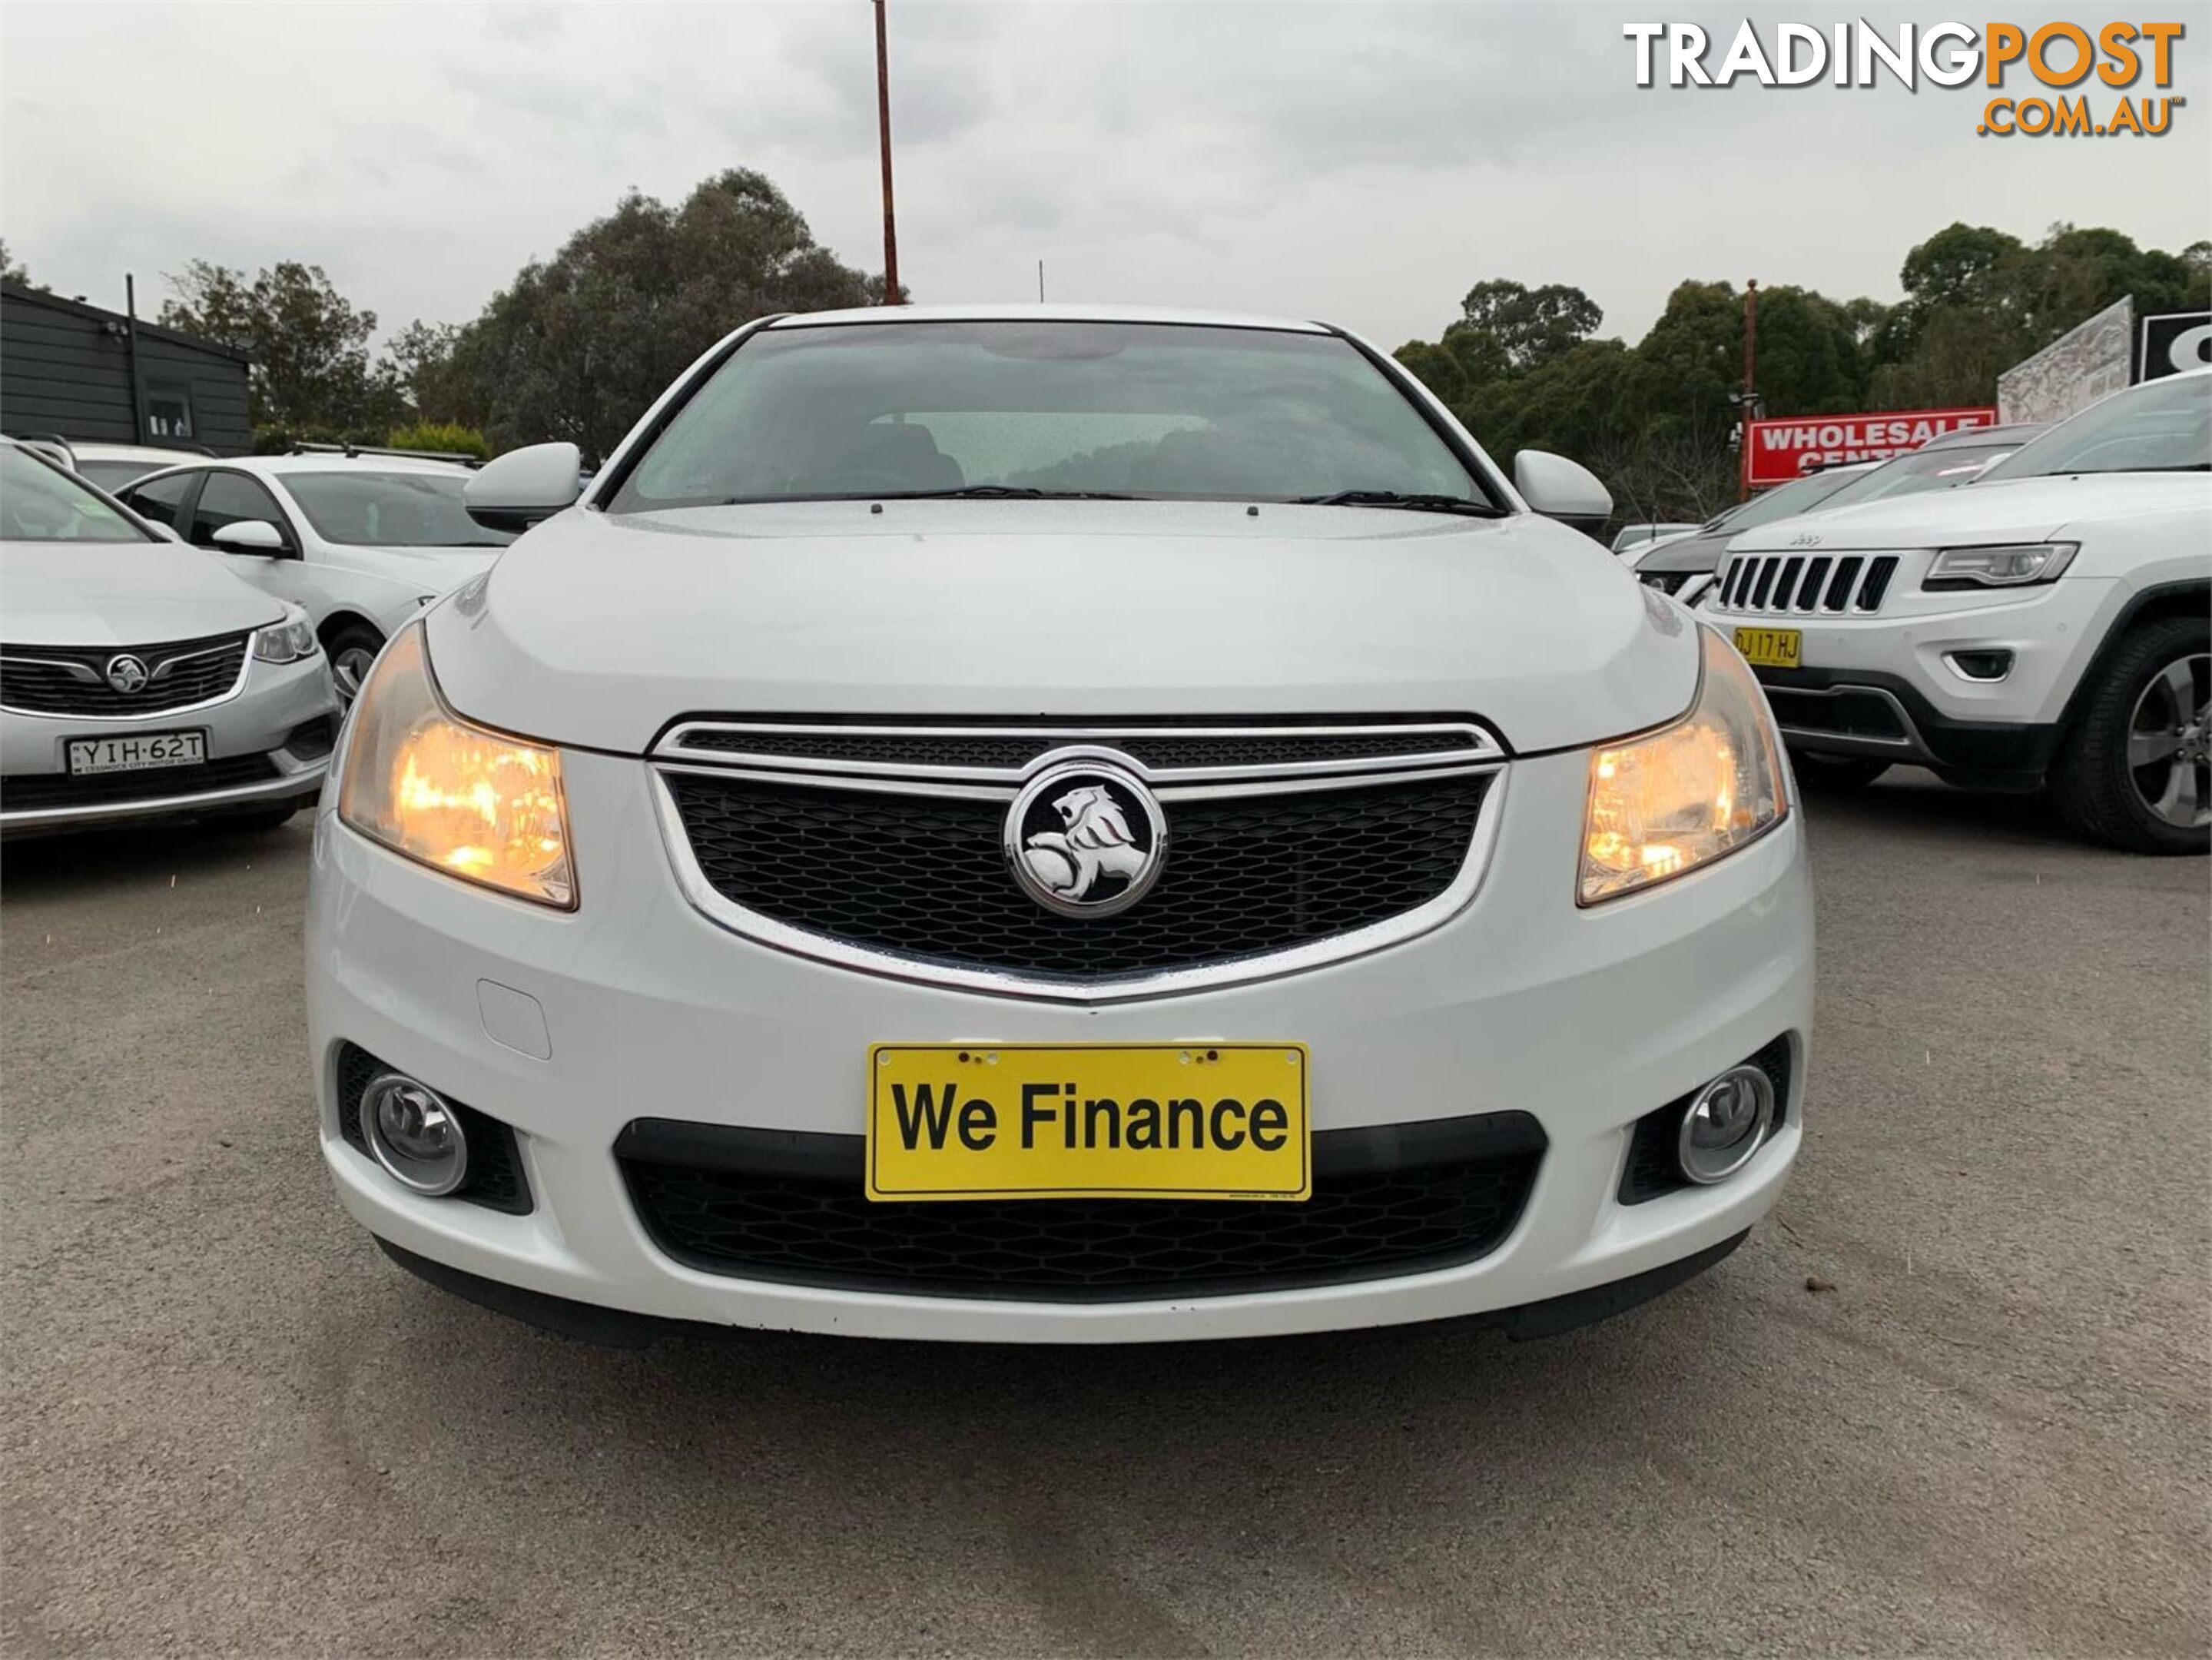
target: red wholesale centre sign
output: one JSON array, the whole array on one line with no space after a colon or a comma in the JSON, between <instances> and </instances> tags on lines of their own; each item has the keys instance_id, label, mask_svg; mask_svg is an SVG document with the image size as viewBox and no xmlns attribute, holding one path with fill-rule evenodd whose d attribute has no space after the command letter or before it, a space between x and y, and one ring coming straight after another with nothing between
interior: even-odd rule
<instances>
[{"instance_id":1,"label":"red wholesale centre sign","mask_svg":"<svg viewBox=\"0 0 2212 1660\"><path fill-rule=\"evenodd\" d=\"M1997 412L1992 406L1840 416L1825 416L1754 421L1750 426L1745 469L1747 482L1753 489L1778 484L1830 466L1860 461L1886 459L1917 448L1935 437L1964 429L1996 424Z\"/></svg>"}]
</instances>

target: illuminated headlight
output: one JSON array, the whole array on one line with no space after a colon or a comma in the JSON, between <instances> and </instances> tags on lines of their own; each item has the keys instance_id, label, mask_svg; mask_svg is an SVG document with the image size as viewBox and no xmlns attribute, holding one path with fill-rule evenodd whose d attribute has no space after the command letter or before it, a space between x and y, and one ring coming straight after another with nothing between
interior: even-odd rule
<instances>
[{"instance_id":1,"label":"illuminated headlight","mask_svg":"<svg viewBox=\"0 0 2212 1660\"><path fill-rule=\"evenodd\" d=\"M1585 906L1636 891L1688 872L1741 848L1779 822L1788 812L1776 741L1757 683L1738 654L1716 633L1701 629L1702 673L1697 701L1680 721L1649 736L1596 749L1591 757L1577 898Z\"/></svg>"},{"instance_id":2,"label":"illuminated headlight","mask_svg":"<svg viewBox=\"0 0 2212 1660\"><path fill-rule=\"evenodd\" d=\"M1937 552L1923 582L1924 589L1941 591L1985 587L2021 586L2051 581L2063 573L2078 550L2077 543L2045 543L2042 544L1945 549Z\"/></svg>"},{"instance_id":3,"label":"illuminated headlight","mask_svg":"<svg viewBox=\"0 0 2212 1660\"><path fill-rule=\"evenodd\" d=\"M319 648L311 619L304 609L288 605L285 619L280 623L263 628L255 633L252 654L259 660L277 664L291 663L314 655Z\"/></svg>"},{"instance_id":4,"label":"illuminated headlight","mask_svg":"<svg viewBox=\"0 0 2212 1660\"><path fill-rule=\"evenodd\" d=\"M557 751L472 726L445 708L433 678L420 623L395 636L365 684L352 710L338 803L341 821L391 849L452 875L546 905L573 910L576 899Z\"/></svg>"}]
</instances>

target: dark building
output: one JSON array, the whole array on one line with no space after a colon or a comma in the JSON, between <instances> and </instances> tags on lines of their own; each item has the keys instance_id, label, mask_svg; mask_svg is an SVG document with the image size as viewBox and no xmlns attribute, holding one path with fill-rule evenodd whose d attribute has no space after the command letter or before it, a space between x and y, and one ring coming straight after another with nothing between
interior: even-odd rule
<instances>
[{"instance_id":1,"label":"dark building","mask_svg":"<svg viewBox=\"0 0 2212 1660\"><path fill-rule=\"evenodd\" d=\"M16 437L57 435L74 441L202 447L223 454L249 453L252 437L247 404L247 357L240 351L140 320L134 326L125 315L10 283L0 285L0 432Z\"/></svg>"}]
</instances>

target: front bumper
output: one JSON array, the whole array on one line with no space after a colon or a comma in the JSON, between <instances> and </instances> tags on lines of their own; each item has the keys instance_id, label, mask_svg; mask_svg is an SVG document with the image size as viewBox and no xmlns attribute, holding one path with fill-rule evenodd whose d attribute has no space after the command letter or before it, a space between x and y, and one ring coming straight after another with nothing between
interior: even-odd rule
<instances>
[{"instance_id":1,"label":"front bumper","mask_svg":"<svg viewBox=\"0 0 2212 1660\"><path fill-rule=\"evenodd\" d=\"M1577 753L1518 761L1486 877L1468 908L1435 932L1370 956L1255 983L1087 1008L906 983L803 959L725 932L690 907L676 887L641 762L572 751L562 755L583 904L566 915L468 889L366 842L324 810L318 820L307 939L309 1019L326 1160L349 1213L398 1252L523 1293L662 1320L876 1336L975 1341L1111 1341L1233 1337L1393 1323L1522 1308L1651 1274L1723 1247L1771 1206L1797 1150L1813 973L1809 882L1796 818L1730 858L1649 893L1582 911L1572 902L1587 758ZM845 1137L862 1133L866 1049L872 1042L1184 1043L1298 1040L1310 1046L1315 1131L1524 1111L1540 1122L1547 1146L1519 1218L1495 1250L1456 1267L1288 1289L1112 1301L915 1294L732 1277L684 1266L656 1247L626 1188L612 1149L628 1123L647 1117ZM404 1192L338 1130L337 1055L355 1044L514 1128L533 1203L523 1215ZM1633 1123L1785 1034L1797 1056L1783 1128L1735 1179L1626 1205L1618 1200Z\"/></svg>"},{"instance_id":2,"label":"front bumper","mask_svg":"<svg viewBox=\"0 0 2212 1660\"><path fill-rule=\"evenodd\" d=\"M307 801L317 794L327 770L338 714L325 660L320 654L284 666L250 660L237 691L217 702L126 720L0 710L0 834L13 837L169 818L216 816ZM206 768L150 769L143 773L109 775L76 799L53 799L68 776L68 744L74 739L130 737L196 728L206 733Z\"/></svg>"}]
</instances>

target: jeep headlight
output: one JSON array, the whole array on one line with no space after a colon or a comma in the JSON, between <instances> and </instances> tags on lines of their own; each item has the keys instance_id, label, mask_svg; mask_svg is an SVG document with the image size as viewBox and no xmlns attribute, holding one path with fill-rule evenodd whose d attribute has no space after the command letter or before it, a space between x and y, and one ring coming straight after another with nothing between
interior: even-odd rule
<instances>
[{"instance_id":1,"label":"jeep headlight","mask_svg":"<svg viewBox=\"0 0 2212 1660\"><path fill-rule=\"evenodd\" d=\"M1701 629L1702 677L1697 698L1687 713L1673 724L1648 736L1598 747L1591 755L1577 901L1586 906L1649 887L1712 861L1747 844L1780 821L1788 812L1778 745L1758 683L1735 649L1713 631Z\"/></svg>"},{"instance_id":2,"label":"jeep headlight","mask_svg":"<svg viewBox=\"0 0 2212 1660\"><path fill-rule=\"evenodd\" d=\"M416 623L396 635L367 681L350 713L337 811L343 823L394 851L449 874L540 903L572 910L577 904L557 751L469 724L444 706L433 678L422 626Z\"/></svg>"},{"instance_id":3,"label":"jeep headlight","mask_svg":"<svg viewBox=\"0 0 2212 1660\"><path fill-rule=\"evenodd\" d=\"M255 659L274 664L289 664L313 655L319 648L310 617L303 608L287 604L283 621L256 630L252 649Z\"/></svg>"},{"instance_id":4,"label":"jeep headlight","mask_svg":"<svg viewBox=\"0 0 2212 1660\"><path fill-rule=\"evenodd\" d=\"M2022 586L2053 581L2062 574L2079 548L2075 543L2045 543L2039 544L1942 549L1936 553L1922 583L1924 590L1954 591L1977 587Z\"/></svg>"}]
</instances>

